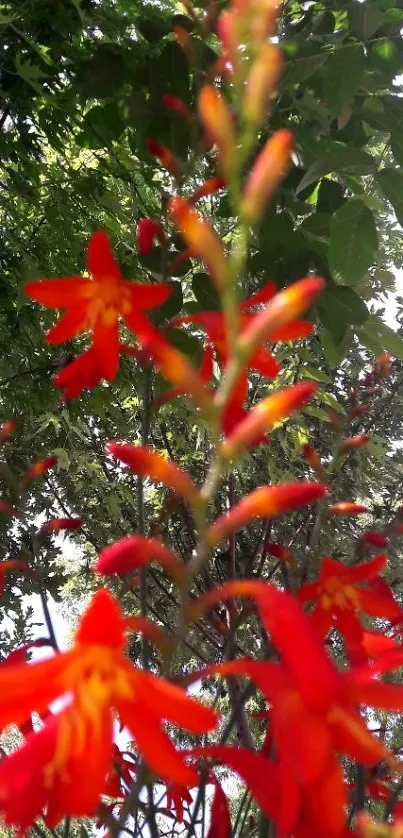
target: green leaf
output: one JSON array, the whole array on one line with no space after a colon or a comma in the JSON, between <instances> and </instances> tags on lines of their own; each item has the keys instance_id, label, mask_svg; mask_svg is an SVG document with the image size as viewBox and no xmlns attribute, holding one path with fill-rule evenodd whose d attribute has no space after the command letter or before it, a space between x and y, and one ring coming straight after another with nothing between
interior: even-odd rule
<instances>
[{"instance_id":1,"label":"green leaf","mask_svg":"<svg viewBox=\"0 0 403 838\"><path fill-rule=\"evenodd\" d=\"M403 338L387 325L374 315L370 315L364 326L356 332L358 336L366 346L377 353L384 351L388 352L396 358L403 360ZM363 338L372 342L374 348L371 347Z\"/></svg>"},{"instance_id":2,"label":"green leaf","mask_svg":"<svg viewBox=\"0 0 403 838\"><path fill-rule=\"evenodd\" d=\"M95 53L86 63L80 75L81 84L81 88L83 92L87 97L100 99L109 97L115 94L117 89L123 85L126 71L124 60L121 54L119 47L112 44L105 43L98 46ZM133 43L130 49L136 49Z\"/></svg>"},{"instance_id":3,"label":"green leaf","mask_svg":"<svg viewBox=\"0 0 403 838\"><path fill-rule=\"evenodd\" d=\"M326 330L321 332L320 337L323 351L326 359L332 369L337 368L346 356L350 347L351 341L351 331L349 328L342 341L338 343L334 341L330 333Z\"/></svg>"},{"instance_id":4,"label":"green leaf","mask_svg":"<svg viewBox=\"0 0 403 838\"><path fill-rule=\"evenodd\" d=\"M343 325L363 324L367 319L369 315L368 308L364 302L353 289L347 286L339 286L328 284L326 288L320 296L317 303L317 307L320 313L326 308L330 318L334 317L342 322Z\"/></svg>"},{"instance_id":5,"label":"green leaf","mask_svg":"<svg viewBox=\"0 0 403 838\"><path fill-rule=\"evenodd\" d=\"M345 190L342 185L335 181L328 178L323 178L320 183L318 191L316 208L318 213L334 213L345 201Z\"/></svg>"},{"instance_id":6,"label":"green leaf","mask_svg":"<svg viewBox=\"0 0 403 838\"><path fill-rule=\"evenodd\" d=\"M394 210L397 219L403 228L403 171L399 169L383 168L377 175L378 182L385 196L391 204Z\"/></svg>"},{"instance_id":7,"label":"green leaf","mask_svg":"<svg viewBox=\"0 0 403 838\"><path fill-rule=\"evenodd\" d=\"M325 373L320 370L315 368L308 365L304 365L301 369L301 373L302 377L312 379L322 383L326 384L330 383L332 379Z\"/></svg>"},{"instance_id":8,"label":"green leaf","mask_svg":"<svg viewBox=\"0 0 403 838\"><path fill-rule=\"evenodd\" d=\"M338 172L350 174L369 174L374 170L376 162L373 157L361 149L345 146L339 146L341 147L318 157L305 174L297 187L297 194L304 190L304 189L324 176L333 172Z\"/></svg>"},{"instance_id":9,"label":"green leaf","mask_svg":"<svg viewBox=\"0 0 403 838\"><path fill-rule=\"evenodd\" d=\"M364 3L357 0L353 0L350 5L348 11L349 18L352 29L361 37L366 40L372 37L382 24L384 19L384 15L377 5L369 0L364 0Z\"/></svg>"},{"instance_id":10,"label":"green leaf","mask_svg":"<svg viewBox=\"0 0 403 838\"><path fill-rule=\"evenodd\" d=\"M280 82L280 89L300 83L315 73L315 71L325 63L326 59L326 55L324 51L306 55L297 55L293 58L285 60L283 73ZM288 46L285 44L285 48Z\"/></svg>"},{"instance_id":11,"label":"green leaf","mask_svg":"<svg viewBox=\"0 0 403 838\"><path fill-rule=\"evenodd\" d=\"M332 219L329 244L329 266L335 281L342 285L353 285L360 281L370 266L374 263L378 245L377 233L372 212L361 200L353 198L344 204L334 215Z\"/></svg>"},{"instance_id":12,"label":"green leaf","mask_svg":"<svg viewBox=\"0 0 403 838\"><path fill-rule=\"evenodd\" d=\"M385 96L382 100L385 116L386 125L387 129L390 133L390 140L392 152L399 165L403 165L403 102L401 98L396 96Z\"/></svg>"},{"instance_id":13,"label":"green leaf","mask_svg":"<svg viewBox=\"0 0 403 838\"><path fill-rule=\"evenodd\" d=\"M200 350L200 343L197 338L182 329L171 328L167 334L169 342L177 349L188 355L193 355Z\"/></svg>"},{"instance_id":14,"label":"green leaf","mask_svg":"<svg viewBox=\"0 0 403 838\"><path fill-rule=\"evenodd\" d=\"M215 310L219 310L221 307L219 296L208 274L202 273L198 273L194 275L192 282L192 290L197 301L204 311Z\"/></svg>"},{"instance_id":15,"label":"green leaf","mask_svg":"<svg viewBox=\"0 0 403 838\"><path fill-rule=\"evenodd\" d=\"M171 293L166 302L155 311L154 316L154 321L156 325L160 324L162 321L171 319L181 311L183 304L183 296L181 282L176 281L166 283L171 287Z\"/></svg>"},{"instance_id":16,"label":"green leaf","mask_svg":"<svg viewBox=\"0 0 403 838\"><path fill-rule=\"evenodd\" d=\"M330 214L317 212L304 219L298 229L303 232L308 236L327 243L329 237L331 218Z\"/></svg>"},{"instance_id":17,"label":"green leaf","mask_svg":"<svg viewBox=\"0 0 403 838\"><path fill-rule=\"evenodd\" d=\"M324 86L324 91L327 105L334 116L339 114L343 106L352 102L359 88L363 76L365 65L365 57L363 49L361 45L353 45L343 48L336 48L336 52L332 55L327 65Z\"/></svg>"}]
</instances>

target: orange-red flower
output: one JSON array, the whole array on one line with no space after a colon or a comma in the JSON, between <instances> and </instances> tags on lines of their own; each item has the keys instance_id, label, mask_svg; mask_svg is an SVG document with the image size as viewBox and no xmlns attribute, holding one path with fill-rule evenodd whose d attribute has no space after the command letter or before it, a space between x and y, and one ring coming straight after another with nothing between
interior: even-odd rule
<instances>
[{"instance_id":1,"label":"orange-red flower","mask_svg":"<svg viewBox=\"0 0 403 838\"><path fill-rule=\"evenodd\" d=\"M217 718L214 712L186 694L181 688L147 672L137 669L124 655L126 623L117 603L107 590L100 590L94 597L82 618L71 649L50 659L29 665L24 664L0 668L0 729L13 722L18 725L24 722L33 710L42 715L57 698L65 697L67 703L58 715L48 715L42 730L29 735L21 749L0 762L0 809L5 823L26 830L44 808L47 825L54 827L63 816L86 816L95 812L113 761L113 728L114 710L118 713L122 724L132 732L138 750L148 766L166 781L189 785L197 782L197 775L175 748L163 727L164 720L195 733L202 733L215 726Z\"/></svg>"},{"instance_id":2,"label":"orange-red flower","mask_svg":"<svg viewBox=\"0 0 403 838\"><path fill-rule=\"evenodd\" d=\"M403 708L403 686L381 682L379 676L403 664L403 650L383 655L372 665L356 667L346 671L338 671L324 650L322 642L298 604L290 595L262 582L249 580L227 583L220 589L208 593L195 607L199 614L224 597L251 596L256 602L263 624L280 656L280 663L243 659L206 667L199 676L215 673L230 675L248 675L261 690L271 708L270 719L273 734L274 758L278 788L277 796L278 812L274 814L279 835L314 836L318 838L340 838L346 834L347 787L344 781L340 755L345 755L363 765L371 766L385 759L393 763L393 759L382 740L373 735L359 711L362 705L398 712Z\"/></svg>"},{"instance_id":3,"label":"orange-red flower","mask_svg":"<svg viewBox=\"0 0 403 838\"><path fill-rule=\"evenodd\" d=\"M363 564L349 567L332 558L322 559L320 574L316 582L303 585L298 592L298 598L301 603L315 602L314 608L310 614L310 619L321 636L325 637L332 627L336 627L347 641L353 643L360 643L363 631L358 615L361 612L370 616L392 620L403 615L401 608L391 597L385 597L367 587L361 587L361 584L378 577L385 567L387 559L383 553Z\"/></svg>"},{"instance_id":4,"label":"orange-red flower","mask_svg":"<svg viewBox=\"0 0 403 838\"><path fill-rule=\"evenodd\" d=\"M146 146L149 152L159 161L163 168L165 168L177 177L179 171L179 165L173 153L163 144L153 139L146 140Z\"/></svg>"},{"instance_id":5,"label":"orange-red flower","mask_svg":"<svg viewBox=\"0 0 403 838\"><path fill-rule=\"evenodd\" d=\"M58 344L72 339L82 333L89 331L93 332L93 347L95 355L89 356L93 366L96 358L98 381L101 376L110 381L115 377L118 368L119 352L119 318L123 318L126 324L135 334L139 322L143 325L148 322L142 312L160 305L169 297L170 289L167 284L149 285L129 282L123 279L118 265L113 255L108 238L104 232L99 231L90 239L87 261L91 279L80 277L71 277L54 280L50 279L28 283L25 287L26 293L33 299L50 308L62 308L67 311L47 335L48 342ZM84 374L80 366L79 377Z\"/></svg>"}]
</instances>

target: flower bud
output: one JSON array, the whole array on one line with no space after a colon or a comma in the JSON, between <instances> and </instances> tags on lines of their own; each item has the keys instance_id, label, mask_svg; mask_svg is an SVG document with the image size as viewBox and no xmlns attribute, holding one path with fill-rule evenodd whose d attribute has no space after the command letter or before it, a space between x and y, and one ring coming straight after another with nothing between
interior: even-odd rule
<instances>
[{"instance_id":1,"label":"flower bud","mask_svg":"<svg viewBox=\"0 0 403 838\"><path fill-rule=\"evenodd\" d=\"M293 140L291 132L285 129L281 129L272 135L259 154L251 170L246 182L241 204L241 212L247 223L254 225L261 219L266 205L285 175L290 163L290 156Z\"/></svg>"}]
</instances>

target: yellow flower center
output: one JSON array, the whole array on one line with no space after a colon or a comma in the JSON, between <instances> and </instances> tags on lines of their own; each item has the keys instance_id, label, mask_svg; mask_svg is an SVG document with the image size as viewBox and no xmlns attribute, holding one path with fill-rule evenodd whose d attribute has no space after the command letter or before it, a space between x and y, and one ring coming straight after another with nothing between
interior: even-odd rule
<instances>
[{"instance_id":1,"label":"yellow flower center","mask_svg":"<svg viewBox=\"0 0 403 838\"><path fill-rule=\"evenodd\" d=\"M94 328L97 320L101 318L105 325L110 326L114 324L121 314L128 314L132 307L130 292L131 291L122 284L112 278L101 282L93 280L89 280L81 295L87 300L88 306L88 329Z\"/></svg>"},{"instance_id":2,"label":"yellow flower center","mask_svg":"<svg viewBox=\"0 0 403 838\"><path fill-rule=\"evenodd\" d=\"M332 576L322 583L319 590L319 595L321 607L325 610L329 610L334 607L347 610L355 610L357 607L357 595L353 586L346 584L338 577Z\"/></svg>"},{"instance_id":3,"label":"yellow flower center","mask_svg":"<svg viewBox=\"0 0 403 838\"><path fill-rule=\"evenodd\" d=\"M128 672L124 665L124 660L119 653L105 647L90 646L86 649L81 648L66 670L64 680L66 691L71 697L71 701L59 715L56 746L52 760L44 769L45 783L51 787L55 776L66 777L66 768L69 757L79 757L84 754L87 748L102 737L102 730L106 716L119 699L133 699L133 687L128 677Z\"/></svg>"}]
</instances>

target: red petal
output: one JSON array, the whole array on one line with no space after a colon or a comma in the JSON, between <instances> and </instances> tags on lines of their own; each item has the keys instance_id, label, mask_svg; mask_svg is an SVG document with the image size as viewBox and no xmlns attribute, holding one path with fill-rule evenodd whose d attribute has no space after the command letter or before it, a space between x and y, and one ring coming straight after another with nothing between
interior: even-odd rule
<instances>
[{"instance_id":1,"label":"red petal","mask_svg":"<svg viewBox=\"0 0 403 838\"><path fill-rule=\"evenodd\" d=\"M312 324L306 321L301 321L297 320L285 326L273 331L270 336L270 342L286 342L306 337L312 334L314 330L314 328Z\"/></svg>"},{"instance_id":2,"label":"red petal","mask_svg":"<svg viewBox=\"0 0 403 838\"><path fill-rule=\"evenodd\" d=\"M215 790L211 809L210 822L207 838L231 838L232 834L231 819L227 798L218 780L214 777Z\"/></svg>"},{"instance_id":3,"label":"red petal","mask_svg":"<svg viewBox=\"0 0 403 838\"><path fill-rule=\"evenodd\" d=\"M254 370L265 376L272 378L276 377L280 371L280 367L271 352L262 346L260 347L254 352L249 361L249 366Z\"/></svg>"},{"instance_id":4,"label":"red petal","mask_svg":"<svg viewBox=\"0 0 403 838\"><path fill-rule=\"evenodd\" d=\"M81 618L75 637L76 644L105 646L117 649L123 649L125 645L125 622L119 606L112 594L105 589L99 589L94 595L84 614Z\"/></svg>"},{"instance_id":5,"label":"red petal","mask_svg":"<svg viewBox=\"0 0 403 838\"><path fill-rule=\"evenodd\" d=\"M85 304L81 305L77 305L73 308L71 308L62 316L54 327L47 333L46 338L47 342L51 344L58 344L71 340L80 334L88 330L89 326L88 323L87 310Z\"/></svg>"},{"instance_id":6,"label":"red petal","mask_svg":"<svg viewBox=\"0 0 403 838\"><path fill-rule=\"evenodd\" d=\"M167 284L146 284L123 282L123 287L130 292L132 305L143 310L153 309L163 304L169 297L172 291L172 287ZM124 318L126 312L121 311Z\"/></svg>"},{"instance_id":7,"label":"red petal","mask_svg":"<svg viewBox=\"0 0 403 838\"><path fill-rule=\"evenodd\" d=\"M345 567L345 579L349 582L355 582L366 581L377 576L385 569L387 562L387 558L386 554L380 554L375 556L370 560L362 564L349 567Z\"/></svg>"},{"instance_id":8,"label":"red petal","mask_svg":"<svg viewBox=\"0 0 403 838\"><path fill-rule=\"evenodd\" d=\"M389 620L402 616L402 610L398 603L391 600L391 599L382 597L371 591L366 589L357 590L359 607L363 612L373 617L385 618Z\"/></svg>"},{"instance_id":9,"label":"red petal","mask_svg":"<svg viewBox=\"0 0 403 838\"><path fill-rule=\"evenodd\" d=\"M168 783L172 782L187 786L192 786L198 784L198 776L193 768L189 767L185 762L183 756L174 747L169 737L161 727L160 715L156 716L148 710L147 705L142 702L138 704L134 702L120 702L117 708L122 721L132 733L136 741L137 746L147 765Z\"/></svg>"},{"instance_id":10,"label":"red petal","mask_svg":"<svg viewBox=\"0 0 403 838\"><path fill-rule=\"evenodd\" d=\"M100 375L108 381L112 381L116 376L119 366L119 329L117 316L111 323L105 321L104 315L100 315L97 319L93 333L93 351L97 359L98 368Z\"/></svg>"},{"instance_id":11,"label":"red petal","mask_svg":"<svg viewBox=\"0 0 403 838\"><path fill-rule=\"evenodd\" d=\"M87 260L88 268L93 277L98 281L107 280L107 281L114 280L119 283L122 279L118 264L114 256L109 239L105 232L101 231L97 231L92 237L88 245Z\"/></svg>"},{"instance_id":12,"label":"red petal","mask_svg":"<svg viewBox=\"0 0 403 838\"><path fill-rule=\"evenodd\" d=\"M277 819L278 809L278 782L275 764L261 755L249 750L222 745L212 745L198 748L193 751L198 755L212 757L216 762L226 765L240 777L261 808L270 818Z\"/></svg>"},{"instance_id":13,"label":"red petal","mask_svg":"<svg viewBox=\"0 0 403 838\"><path fill-rule=\"evenodd\" d=\"M243 301L240 305L240 310L244 311L254 306L262 303L266 303L273 299L273 298L277 292L277 288L275 283L273 281L269 281L265 286Z\"/></svg>"},{"instance_id":14,"label":"red petal","mask_svg":"<svg viewBox=\"0 0 403 838\"><path fill-rule=\"evenodd\" d=\"M89 280L82 277L67 277L60 279L49 279L32 282L25 284L25 292L32 299L50 308L63 308L78 307L81 294L86 291Z\"/></svg>"}]
</instances>

